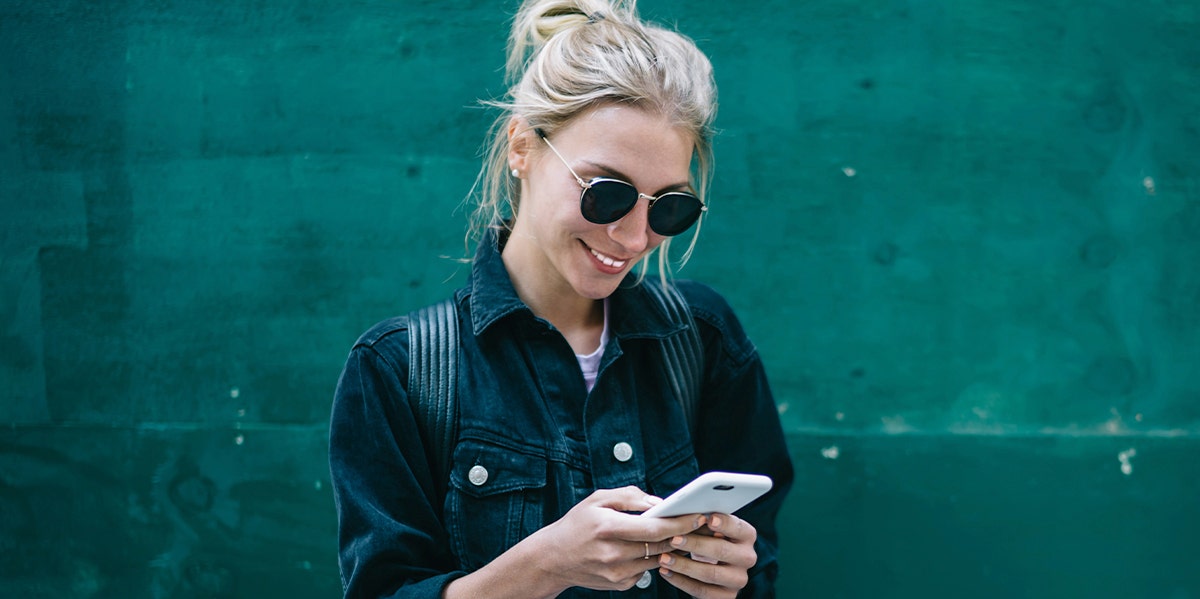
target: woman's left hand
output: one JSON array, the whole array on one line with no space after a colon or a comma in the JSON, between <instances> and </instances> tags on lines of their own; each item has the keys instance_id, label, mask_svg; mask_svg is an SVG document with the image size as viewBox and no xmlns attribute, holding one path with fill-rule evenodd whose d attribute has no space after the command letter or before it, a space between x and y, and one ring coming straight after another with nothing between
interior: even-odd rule
<instances>
[{"instance_id":1,"label":"woman's left hand","mask_svg":"<svg viewBox=\"0 0 1200 599\"><path fill-rule=\"evenodd\" d=\"M751 524L734 516L723 514L712 514L708 523L709 534L698 532L673 538L669 541L676 551L659 555L660 574L667 582L694 597L703 599L718 598L734 598L748 582L748 571L757 561L757 554L754 547L758 532Z\"/></svg>"}]
</instances>

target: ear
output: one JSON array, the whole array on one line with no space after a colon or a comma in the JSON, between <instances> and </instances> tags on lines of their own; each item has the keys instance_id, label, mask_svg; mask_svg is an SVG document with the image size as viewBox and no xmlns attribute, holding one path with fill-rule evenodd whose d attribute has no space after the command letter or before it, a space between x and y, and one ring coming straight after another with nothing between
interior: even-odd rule
<instances>
[{"instance_id":1,"label":"ear","mask_svg":"<svg viewBox=\"0 0 1200 599\"><path fill-rule=\"evenodd\" d=\"M536 134L530 126L525 118L513 115L508 122L507 131L509 144L508 159L508 169L516 169L524 175L531 165L533 151L536 146Z\"/></svg>"}]
</instances>

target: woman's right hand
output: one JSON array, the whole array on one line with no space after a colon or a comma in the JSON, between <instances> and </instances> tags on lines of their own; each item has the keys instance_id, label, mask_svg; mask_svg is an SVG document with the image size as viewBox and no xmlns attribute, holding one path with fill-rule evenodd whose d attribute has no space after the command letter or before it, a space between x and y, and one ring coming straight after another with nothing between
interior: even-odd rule
<instances>
[{"instance_id":1,"label":"woman's right hand","mask_svg":"<svg viewBox=\"0 0 1200 599\"><path fill-rule=\"evenodd\" d=\"M560 580L564 588L577 586L595 590L625 590L631 588L643 575L645 571L655 569L659 555L673 551L670 541L674 536L691 533L707 524L704 516L696 515L673 518L642 518L637 515L662 500L631 486L618 489L598 490L574 507L559 520L531 535L526 541L536 544L543 558L539 564L547 577Z\"/></svg>"},{"instance_id":2,"label":"woman's right hand","mask_svg":"<svg viewBox=\"0 0 1200 599\"><path fill-rule=\"evenodd\" d=\"M659 567L658 555L675 550L670 544L672 538L694 532L707 524L704 515L693 515L670 518L643 518L637 515L662 500L631 486L618 489L598 490L568 511L562 518L532 534L479 570L452 582L445 590L443 597L553 597L570 587L582 587L595 590L626 590L634 586L645 572Z\"/></svg>"}]
</instances>

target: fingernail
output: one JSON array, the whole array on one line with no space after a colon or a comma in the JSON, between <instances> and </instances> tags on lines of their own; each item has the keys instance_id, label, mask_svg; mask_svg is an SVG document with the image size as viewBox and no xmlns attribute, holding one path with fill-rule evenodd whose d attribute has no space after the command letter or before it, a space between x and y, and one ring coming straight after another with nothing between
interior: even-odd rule
<instances>
[{"instance_id":1,"label":"fingernail","mask_svg":"<svg viewBox=\"0 0 1200 599\"><path fill-rule=\"evenodd\" d=\"M685 538L680 536L672 537L671 545L678 547L684 546L686 542Z\"/></svg>"},{"instance_id":2,"label":"fingernail","mask_svg":"<svg viewBox=\"0 0 1200 599\"><path fill-rule=\"evenodd\" d=\"M707 521L707 517L704 515L700 515L696 521L696 528L699 528L705 525Z\"/></svg>"},{"instance_id":3,"label":"fingernail","mask_svg":"<svg viewBox=\"0 0 1200 599\"><path fill-rule=\"evenodd\" d=\"M711 517L711 526L712 528L716 528L720 526L721 525L721 521L719 517L715 515Z\"/></svg>"},{"instance_id":4,"label":"fingernail","mask_svg":"<svg viewBox=\"0 0 1200 599\"><path fill-rule=\"evenodd\" d=\"M673 576L673 572L665 568L660 568L660 575L665 578L670 578Z\"/></svg>"},{"instance_id":5,"label":"fingernail","mask_svg":"<svg viewBox=\"0 0 1200 599\"><path fill-rule=\"evenodd\" d=\"M675 560L671 554L660 554L660 564L663 566L669 566L673 564Z\"/></svg>"},{"instance_id":6,"label":"fingernail","mask_svg":"<svg viewBox=\"0 0 1200 599\"><path fill-rule=\"evenodd\" d=\"M645 503L652 506L662 502L663 500L656 496L651 495L647 495L644 499Z\"/></svg>"}]
</instances>

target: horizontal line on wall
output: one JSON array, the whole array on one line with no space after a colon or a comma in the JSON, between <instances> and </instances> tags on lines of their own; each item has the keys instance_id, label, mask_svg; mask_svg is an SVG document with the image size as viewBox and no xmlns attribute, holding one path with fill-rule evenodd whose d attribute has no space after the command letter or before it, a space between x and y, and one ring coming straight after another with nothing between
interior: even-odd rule
<instances>
[{"instance_id":1,"label":"horizontal line on wall","mask_svg":"<svg viewBox=\"0 0 1200 599\"><path fill-rule=\"evenodd\" d=\"M965 430L943 429L850 429L819 427L789 427L784 432L789 436L834 437L907 437L1067 438L1158 439L1200 439L1200 430L1180 428L1168 429L1110 430L1053 428L1031 429L977 429ZM244 421L219 422L165 421L126 423L112 423L69 421L40 423L10 423L6 429L14 431L49 430L112 430L168 432L200 432L204 431L223 432L249 431L260 432L328 432L328 423L279 423Z\"/></svg>"},{"instance_id":2,"label":"horizontal line on wall","mask_svg":"<svg viewBox=\"0 0 1200 599\"><path fill-rule=\"evenodd\" d=\"M214 422L164 421L125 423L113 423L70 421L66 422L22 423L13 423L8 426L8 430L49 430L62 429L156 431L168 432L173 431L195 432L204 431L228 432L233 431L288 431L319 432L328 431L328 423L275 423L246 421Z\"/></svg>"},{"instance_id":3,"label":"horizontal line on wall","mask_svg":"<svg viewBox=\"0 0 1200 599\"><path fill-rule=\"evenodd\" d=\"M987 437L1010 438L1106 438L1121 439L1125 438L1138 439L1181 439L1200 438L1200 430L1179 428L1173 429L1149 429L1112 431L1092 429L1045 428L1039 429L983 429L961 430L904 429L900 430L874 429L846 429L815 427L792 427L785 430L788 436L865 437Z\"/></svg>"}]
</instances>

